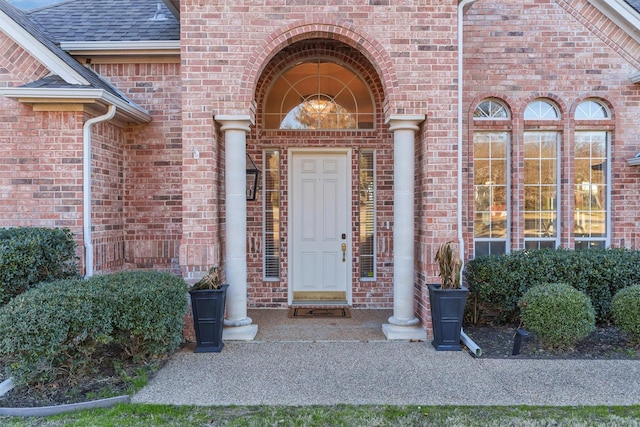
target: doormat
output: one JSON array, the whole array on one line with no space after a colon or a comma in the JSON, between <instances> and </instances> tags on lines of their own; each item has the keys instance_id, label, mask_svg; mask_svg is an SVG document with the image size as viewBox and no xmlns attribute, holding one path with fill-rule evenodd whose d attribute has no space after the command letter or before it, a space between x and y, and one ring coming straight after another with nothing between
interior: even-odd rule
<instances>
[{"instance_id":1,"label":"doormat","mask_svg":"<svg viewBox=\"0 0 640 427\"><path fill-rule=\"evenodd\" d=\"M350 312L348 308L290 308L288 316L290 318L351 318Z\"/></svg>"}]
</instances>

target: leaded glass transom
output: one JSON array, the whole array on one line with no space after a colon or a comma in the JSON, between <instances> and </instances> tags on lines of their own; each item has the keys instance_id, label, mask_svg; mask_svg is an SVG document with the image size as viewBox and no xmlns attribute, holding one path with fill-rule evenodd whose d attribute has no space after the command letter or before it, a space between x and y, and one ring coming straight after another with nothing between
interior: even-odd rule
<instances>
[{"instance_id":1,"label":"leaded glass transom","mask_svg":"<svg viewBox=\"0 0 640 427\"><path fill-rule=\"evenodd\" d=\"M271 129L314 130L319 129L374 129L374 103L368 87L358 75L345 66L325 60L300 63L286 70L275 80L271 86L264 105L264 128Z\"/></svg>"}]
</instances>

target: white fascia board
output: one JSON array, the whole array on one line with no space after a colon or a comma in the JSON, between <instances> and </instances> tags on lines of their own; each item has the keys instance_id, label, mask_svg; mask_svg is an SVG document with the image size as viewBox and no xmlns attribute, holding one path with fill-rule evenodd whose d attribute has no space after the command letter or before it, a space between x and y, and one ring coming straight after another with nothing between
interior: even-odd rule
<instances>
[{"instance_id":1,"label":"white fascia board","mask_svg":"<svg viewBox=\"0 0 640 427\"><path fill-rule=\"evenodd\" d=\"M0 29L25 50L40 61L54 74L58 75L69 84L84 85L90 84L87 80L74 70L53 52L27 31L8 16L4 12L0 11Z\"/></svg>"},{"instance_id":2,"label":"white fascia board","mask_svg":"<svg viewBox=\"0 0 640 427\"><path fill-rule=\"evenodd\" d=\"M589 0L589 2L604 14L636 41L640 44L640 16L636 10L623 0Z\"/></svg>"},{"instance_id":3,"label":"white fascia board","mask_svg":"<svg viewBox=\"0 0 640 427\"><path fill-rule=\"evenodd\" d=\"M60 42L61 49L68 52L92 52L96 54L118 53L123 54L137 54L141 51L146 51L152 54L155 52L164 53L171 53L180 54L180 40L171 40L169 41L82 41Z\"/></svg>"},{"instance_id":4,"label":"white fascia board","mask_svg":"<svg viewBox=\"0 0 640 427\"><path fill-rule=\"evenodd\" d=\"M634 166L640 166L640 153L639 153L635 156L627 160L628 164Z\"/></svg>"},{"instance_id":5,"label":"white fascia board","mask_svg":"<svg viewBox=\"0 0 640 427\"><path fill-rule=\"evenodd\" d=\"M78 100L95 103L98 102L115 105L117 109L122 114L136 122L141 123L145 123L151 121L151 117L147 111L133 104L128 103L108 92L102 89L92 89L36 88L21 88L0 88L0 95L28 103L32 100L33 103L42 103L47 102L52 103Z\"/></svg>"},{"instance_id":6,"label":"white fascia board","mask_svg":"<svg viewBox=\"0 0 640 427\"><path fill-rule=\"evenodd\" d=\"M162 0L165 5L175 17L179 20L180 18L180 10L179 12L180 7L179 0Z\"/></svg>"}]
</instances>

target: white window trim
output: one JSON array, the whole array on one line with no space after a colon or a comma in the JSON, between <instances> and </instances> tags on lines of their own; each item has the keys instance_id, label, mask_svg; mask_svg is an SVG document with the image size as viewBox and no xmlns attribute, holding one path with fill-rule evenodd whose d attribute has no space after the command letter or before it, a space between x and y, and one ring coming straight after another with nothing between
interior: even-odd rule
<instances>
[{"instance_id":1,"label":"white window trim","mask_svg":"<svg viewBox=\"0 0 640 427\"><path fill-rule=\"evenodd\" d=\"M263 210L262 208L263 223L262 227L263 241L266 242L266 211L265 207L267 194L266 187L267 157L267 153L278 153L278 169L281 169L281 150L275 148L271 149L263 149L263 167L262 188L266 191L262 191L262 202ZM268 282L280 282L282 273L280 265L278 267L278 277L267 276L267 255L265 249L265 244L263 243L263 254L262 258L263 274L263 281ZM282 256L282 248L280 245L280 259ZM280 191L280 185L278 185L278 191ZM281 240L281 234L278 239Z\"/></svg>"},{"instance_id":2,"label":"white window trim","mask_svg":"<svg viewBox=\"0 0 640 427\"><path fill-rule=\"evenodd\" d=\"M563 216L562 205L562 175L561 162L563 155L562 146L561 142L563 133L562 131L541 131L544 132L556 132L556 178L555 182L556 188L556 235L554 238L534 237L527 237L523 235L523 246L526 247L526 243L532 241L538 242L547 241L555 241L555 249L559 248L561 244L561 239L563 227L562 214ZM523 142L525 133L540 133L540 131L525 129L523 133ZM526 211L523 203L522 213L525 215ZM524 190L524 183L523 185L523 192Z\"/></svg>"},{"instance_id":3,"label":"white window trim","mask_svg":"<svg viewBox=\"0 0 640 427\"><path fill-rule=\"evenodd\" d=\"M360 275L360 270L358 273L359 281L364 282L371 282L377 280L377 268L376 268L378 256L377 251L377 198L378 194L377 187L377 170L376 166L377 162L377 151L374 149L364 149L360 152L370 153L372 154L373 170L373 237L373 277L364 277ZM362 254L360 254L359 264L362 258L361 259Z\"/></svg>"}]
</instances>

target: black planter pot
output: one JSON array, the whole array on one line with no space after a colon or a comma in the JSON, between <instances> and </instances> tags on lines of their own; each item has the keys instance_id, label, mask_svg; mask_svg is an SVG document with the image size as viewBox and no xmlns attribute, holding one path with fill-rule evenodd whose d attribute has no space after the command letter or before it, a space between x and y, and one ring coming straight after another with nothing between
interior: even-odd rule
<instances>
[{"instance_id":1,"label":"black planter pot","mask_svg":"<svg viewBox=\"0 0 640 427\"><path fill-rule=\"evenodd\" d=\"M439 285L432 285L428 285L434 336L432 343L436 350L441 351L461 351L460 339L463 317L468 291L467 289L441 289Z\"/></svg>"},{"instance_id":2,"label":"black planter pot","mask_svg":"<svg viewBox=\"0 0 640 427\"><path fill-rule=\"evenodd\" d=\"M190 290L191 302L196 340L196 353L205 352L220 352L224 346L222 338L225 308L226 295L229 284L224 284L218 289Z\"/></svg>"}]
</instances>

